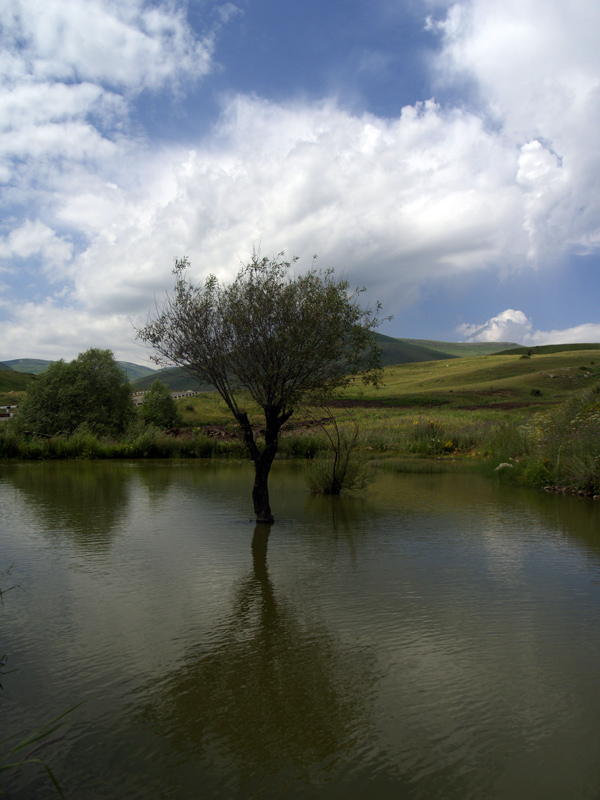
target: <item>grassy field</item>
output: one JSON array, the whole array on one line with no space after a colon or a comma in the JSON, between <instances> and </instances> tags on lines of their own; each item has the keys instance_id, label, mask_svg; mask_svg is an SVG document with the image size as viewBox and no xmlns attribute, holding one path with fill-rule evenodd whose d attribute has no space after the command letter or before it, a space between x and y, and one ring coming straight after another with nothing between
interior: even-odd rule
<instances>
[{"instance_id":1,"label":"grassy field","mask_svg":"<svg viewBox=\"0 0 600 800\"><path fill-rule=\"evenodd\" d=\"M524 409L563 402L573 391L583 389L600 379L600 352L594 349L530 356L502 354L391 366L385 369L383 387L376 390L356 385L344 393L346 397L364 401L368 399L396 405L427 406L442 405L470 410L479 408Z\"/></svg>"},{"instance_id":2,"label":"grassy field","mask_svg":"<svg viewBox=\"0 0 600 800\"><path fill-rule=\"evenodd\" d=\"M357 454L363 459L402 470L479 469L492 471L501 461L513 465L504 477L535 486L555 484L592 494L600 493L600 394L593 390L600 385L600 350L594 348L565 350L560 348L549 352L484 355L386 366L380 388L355 384L329 401L329 410L300 408L283 428L279 457L320 458L329 448L322 425L331 426L326 414L334 414L342 431L349 435L358 427ZM37 442L19 442L5 434L0 445L0 457L180 457L243 456L244 448L234 419L217 392L204 392L177 402L184 426L177 432L133 430L119 442ZM258 433L264 423L259 409L242 396L240 400Z\"/></svg>"},{"instance_id":3,"label":"grassy field","mask_svg":"<svg viewBox=\"0 0 600 800\"><path fill-rule=\"evenodd\" d=\"M568 399L571 395L600 382L600 352L591 349L526 357L515 355L494 355L406 364L386 367L381 387L376 388L358 383L336 396L331 406L350 408L365 424L372 421L375 426L399 417L448 416L458 419L514 419L546 409ZM180 408L187 425L227 424L230 420L230 415L225 405L215 393L202 393L193 398L181 401ZM250 414L258 411L248 402Z\"/></svg>"}]
</instances>

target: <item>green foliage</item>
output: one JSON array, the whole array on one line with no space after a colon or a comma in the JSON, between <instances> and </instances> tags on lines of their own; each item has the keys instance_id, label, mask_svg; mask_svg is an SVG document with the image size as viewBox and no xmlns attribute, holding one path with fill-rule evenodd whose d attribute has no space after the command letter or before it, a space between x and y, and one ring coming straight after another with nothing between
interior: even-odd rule
<instances>
[{"instance_id":1,"label":"green foliage","mask_svg":"<svg viewBox=\"0 0 600 800\"><path fill-rule=\"evenodd\" d=\"M88 431L77 431L70 436L34 437L20 433L6 425L0 428L0 458L17 458L31 460L62 459L72 458L78 459L179 458L243 457L245 453L244 443L238 440L228 441L208 436L199 431L192 436L177 438L167 435L161 430L153 426L138 425L133 424L119 440L109 439L102 439Z\"/></svg>"},{"instance_id":2,"label":"green foliage","mask_svg":"<svg viewBox=\"0 0 600 800\"><path fill-rule=\"evenodd\" d=\"M600 392L598 387L572 396L568 401L544 412L535 415L521 424L508 423L498 429L490 448L495 460L500 461L510 460L519 467L515 474L526 484L537 486L552 485L593 494L600 493Z\"/></svg>"},{"instance_id":3,"label":"green foliage","mask_svg":"<svg viewBox=\"0 0 600 800\"><path fill-rule=\"evenodd\" d=\"M314 268L303 274L291 276L291 267L296 260L284 261L280 252L275 259L261 258L256 253L231 284L222 285L213 274L200 286L193 285L188 278L189 261L185 258L175 263L176 287L154 320L138 331L138 336L158 353L156 363L174 363L217 390L242 430L248 453L255 465L254 508L258 522L273 523L268 494L268 475L278 449L280 430L302 403L350 385L359 375L366 383L377 383L381 376L381 354L372 332L379 323L379 306L374 313L360 306L359 297L363 289L350 294L348 281L335 279L332 270L318 271ZM261 409L264 416L264 437L258 438L250 422L246 405L248 398Z\"/></svg>"},{"instance_id":4,"label":"green foliage","mask_svg":"<svg viewBox=\"0 0 600 800\"><path fill-rule=\"evenodd\" d=\"M163 429L174 427L179 424L180 419L176 403L170 392L169 387L163 383L157 378L152 384L145 396L139 412L143 420L147 423Z\"/></svg>"},{"instance_id":5,"label":"green foliage","mask_svg":"<svg viewBox=\"0 0 600 800\"><path fill-rule=\"evenodd\" d=\"M9 369L0 369L0 392L5 393L27 390L32 384L34 380L33 376L28 374L23 374L15 372Z\"/></svg>"},{"instance_id":6,"label":"green foliage","mask_svg":"<svg viewBox=\"0 0 600 800\"><path fill-rule=\"evenodd\" d=\"M85 429L94 434L103 435L119 434L125 430L134 413L134 409L129 385L125 374L115 361L111 351L91 348L69 363L62 360L52 363L45 372L36 379L19 409L14 421L18 430L46 436L71 434L75 431Z\"/></svg>"},{"instance_id":7,"label":"green foliage","mask_svg":"<svg viewBox=\"0 0 600 800\"><path fill-rule=\"evenodd\" d=\"M138 331L138 336L157 351L156 363L176 363L203 382L214 385L234 413L238 410L234 392L243 386L262 409L281 407L281 413L291 412L307 395L320 394L348 385L353 376L360 375L369 383L380 378L380 352L370 331L379 323L377 314L361 308L357 300L363 289L350 294L348 281L334 279L332 270L321 272L313 269L302 275L290 277L291 262L283 261L281 255L274 259L254 257L230 285L221 285L215 276L209 276L201 287L193 285L188 278L189 261L185 258L175 263L176 284L173 296L169 297L156 319Z\"/></svg>"}]
</instances>

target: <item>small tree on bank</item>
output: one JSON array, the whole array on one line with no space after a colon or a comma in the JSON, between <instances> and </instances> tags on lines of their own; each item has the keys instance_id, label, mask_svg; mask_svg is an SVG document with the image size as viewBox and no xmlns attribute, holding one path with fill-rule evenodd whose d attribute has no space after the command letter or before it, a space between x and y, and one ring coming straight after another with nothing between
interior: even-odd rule
<instances>
[{"instance_id":1,"label":"small tree on bank","mask_svg":"<svg viewBox=\"0 0 600 800\"><path fill-rule=\"evenodd\" d=\"M152 384L149 390L145 395L141 406L139 412L143 420L148 424L154 425L159 428L172 428L177 425L180 420L176 402L171 394L169 387L157 378Z\"/></svg>"},{"instance_id":2,"label":"small tree on bank","mask_svg":"<svg viewBox=\"0 0 600 800\"><path fill-rule=\"evenodd\" d=\"M129 382L123 369L117 364L111 351L91 348L67 363L62 360L54 362L33 383L15 418L15 424L18 429L44 435L69 435L84 426L91 432L98 435L116 435L124 431L135 413Z\"/></svg>"},{"instance_id":3,"label":"small tree on bank","mask_svg":"<svg viewBox=\"0 0 600 800\"><path fill-rule=\"evenodd\" d=\"M138 337L159 353L153 359L160 364L172 363L184 368L200 381L212 384L218 391L241 428L246 446L256 469L252 496L257 522L273 523L268 490L268 476L277 451L281 429L303 401L325 395L348 384L358 375L366 382L376 383L381 373L380 351L371 332L379 323L379 306L374 312L359 305L360 289L350 293L348 281L335 279L332 270L318 271L314 268L305 274L294 276L290 273L291 262L285 261L281 252L275 259L259 258L256 254L231 284L220 284L215 276L209 276L201 286L192 285L188 277L189 261L185 258L175 262L176 283L173 294L168 296L152 321L138 331ZM240 399L239 390L245 390L264 413L264 441L257 439Z\"/></svg>"}]
</instances>

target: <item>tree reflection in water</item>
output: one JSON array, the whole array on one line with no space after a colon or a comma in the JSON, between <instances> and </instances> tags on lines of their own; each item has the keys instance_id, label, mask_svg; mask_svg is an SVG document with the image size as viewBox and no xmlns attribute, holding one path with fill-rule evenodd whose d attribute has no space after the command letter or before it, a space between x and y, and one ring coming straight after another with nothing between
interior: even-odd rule
<instances>
[{"instance_id":1,"label":"tree reflection in water","mask_svg":"<svg viewBox=\"0 0 600 800\"><path fill-rule=\"evenodd\" d=\"M116 531L127 515L131 490L132 470L124 465L111 462L82 462L55 461L41 464L27 462L12 464L2 472L2 478L10 481L24 499L28 509L39 522L48 538L68 538L76 547L88 552L105 552L110 549Z\"/></svg>"},{"instance_id":2,"label":"tree reflection in water","mask_svg":"<svg viewBox=\"0 0 600 800\"><path fill-rule=\"evenodd\" d=\"M373 654L365 649L349 648L336 639L320 624L304 622L301 612L276 594L267 569L268 526L256 525L252 543L253 569L236 588L231 613L180 665L152 688L152 706L145 711L179 753L214 764L219 762L224 772L237 774L240 790L276 777L287 780L309 779L321 770L331 770L333 765L351 758L353 749L367 737L370 727L369 712L374 681Z\"/></svg>"}]
</instances>

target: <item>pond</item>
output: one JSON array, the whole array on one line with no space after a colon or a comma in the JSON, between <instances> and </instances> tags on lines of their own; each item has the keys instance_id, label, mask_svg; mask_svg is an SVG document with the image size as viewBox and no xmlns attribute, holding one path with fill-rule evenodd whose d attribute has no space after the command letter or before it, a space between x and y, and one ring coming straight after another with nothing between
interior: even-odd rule
<instances>
[{"instance_id":1,"label":"pond","mask_svg":"<svg viewBox=\"0 0 600 800\"><path fill-rule=\"evenodd\" d=\"M2 587L18 582L0 607L0 654L8 653L1 698L2 735L24 736L71 707L62 737L38 753L51 767L67 798L204 798L360 798L553 800L599 798L600 778L600 504L575 498L503 488L494 482L461 475L399 475L381 472L364 497L310 497L304 486L301 463L276 462L270 483L276 523L270 532L250 522L252 470L241 462L8 462L0 466L0 572L15 562ZM29 765L3 781L12 798L52 797L54 791L43 769Z\"/></svg>"}]
</instances>

